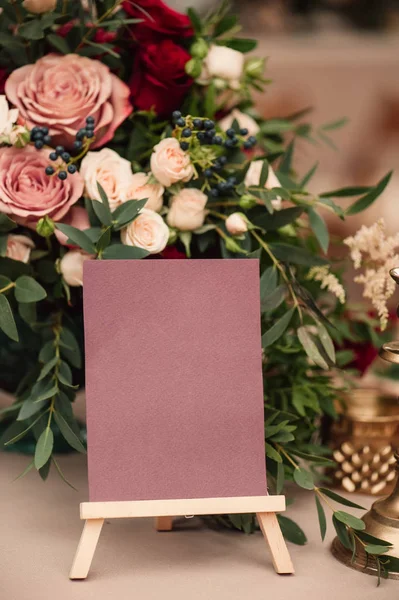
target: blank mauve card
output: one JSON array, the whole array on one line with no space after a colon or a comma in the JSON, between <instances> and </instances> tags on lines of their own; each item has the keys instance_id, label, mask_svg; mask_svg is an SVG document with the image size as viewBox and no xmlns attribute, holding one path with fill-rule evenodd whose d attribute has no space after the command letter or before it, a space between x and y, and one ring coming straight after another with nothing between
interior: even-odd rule
<instances>
[{"instance_id":1,"label":"blank mauve card","mask_svg":"<svg viewBox=\"0 0 399 600\"><path fill-rule=\"evenodd\" d=\"M84 301L89 487L90 501L119 501L249 496L267 494L265 464L259 285L259 260L119 260L87 261L84 266Z\"/></svg>"}]
</instances>

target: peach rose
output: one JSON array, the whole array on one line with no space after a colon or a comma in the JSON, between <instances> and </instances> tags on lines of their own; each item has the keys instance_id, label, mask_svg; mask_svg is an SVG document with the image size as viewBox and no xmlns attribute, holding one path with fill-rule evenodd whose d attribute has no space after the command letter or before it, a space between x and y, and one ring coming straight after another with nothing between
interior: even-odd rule
<instances>
[{"instance_id":1,"label":"peach rose","mask_svg":"<svg viewBox=\"0 0 399 600\"><path fill-rule=\"evenodd\" d=\"M236 212L231 214L226 220L225 223L226 228L229 233L234 236L240 235L248 231L248 224L245 216L241 213Z\"/></svg>"},{"instance_id":2,"label":"peach rose","mask_svg":"<svg viewBox=\"0 0 399 600\"><path fill-rule=\"evenodd\" d=\"M7 238L6 257L18 261L25 263L29 262L31 251L35 246L31 239L24 235L9 234Z\"/></svg>"},{"instance_id":3,"label":"peach rose","mask_svg":"<svg viewBox=\"0 0 399 600\"><path fill-rule=\"evenodd\" d=\"M64 224L70 225L82 231L90 228L90 223L88 214L85 208L78 206L73 206L62 220ZM61 245L68 245L67 243L68 237L58 229L56 228L54 232L56 237L58 241Z\"/></svg>"},{"instance_id":4,"label":"peach rose","mask_svg":"<svg viewBox=\"0 0 399 600\"><path fill-rule=\"evenodd\" d=\"M230 86L234 89L237 89L240 85L240 80L242 76L244 68L244 55L240 52L226 46L212 45L203 63L203 72L201 75L201 80L206 80L213 77L222 79L229 82Z\"/></svg>"},{"instance_id":5,"label":"peach rose","mask_svg":"<svg viewBox=\"0 0 399 600\"><path fill-rule=\"evenodd\" d=\"M202 226L204 222L206 214L205 206L207 202L207 196L199 190L194 188L184 188L177 194L171 198L169 211L167 217L167 221L168 225L181 231L192 231Z\"/></svg>"},{"instance_id":6,"label":"peach rose","mask_svg":"<svg viewBox=\"0 0 399 600\"><path fill-rule=\"evenodd\" d=\"M93 200L102 201L98 191L97 182L102 186L108 197L111 210L113 210L123 202L129 199L126 195L130 185L133 176L130 162L122 157L116 152L108 148L105 148L97 152L88 152L84 159L82 160L80 172L85 182L85 191L88 197Z\"/></svg>"},{"instance_id":7,"label":"peach rose","mask_svg":"<svg viewBox=\"0 0 399 600\"><path fill-rule=\"evenodd\" d=\"M35 14L40 14L46 12L54 11L56 7L57 0L23 0L23 7L29 12Z\"/></svg>"},{"instance_id":8,"label":"peach rose","mask_svg":"<svg viewBox=\"0 0 399 600\"><path fill-rule=\"evenodd\" d=\"M74 287L83 286L83 265L85 261L93 259L93 256L82 251L78 250L70 250L61 259L59 265L59 269L66 283L70 286Z\"/></svg>"},{"instance_id":9,"label":"peach rose","mask_svg":"<svg viewBox=\"0 0 399 600\"><path fill-rule=\"evenodd\" d=\"M116 129L133 110L129 100L129 88L100 61L73 54L64 55L48 54L34 63L23 66L13 71L8 78L5 85L6 95L10 102L19 109L19 117L30 129L34 126L49 126L53 142L71 148L76 132L85 125L85 117L92 116L95 120L95 141L92 145L93 148L101 146L111 139Z\"/></svg>"},{"instance_id":10,"label":"peach rose","mask_svg":"<svg viewBox=\"0 0 399 600\"><path fill-rule=\"evenodd\" d=\"M247 128L249 136L255 136L259 131L259 126L255 120L250 116L248 114L244 113L237 109L233 109L228 115L221 120L218 124L221 129L225 131L230 128L235 120L237 121L240 128Z\"/></svg>"},{"instance_id":11,"label":"peach rose","mask_svg":"<svg viewBox=\"0 0 399 600\"><path fill-rule=\"evenodd\" d=\"M258 160L252 162L246 174L244 182L247 187L252 186L258 186L259 184L260 178L263 162L262 160ZM275 187L281 187L281 185L271 166L269 164L268 175L265 185L265 188L270 190ZM272 200L272 205L275 210L281 210L281 197Z\"/></svg>"},{"instance_id":12,"label":"peach rose","mask_svg":"<svg viewBox=\"0 0 399 600\"><path fill-rule=\"evenodd\" d=\"M147 183L151 174L137 173L132 176L131 181L126 194L126 199L140 200L148 197L145 207L146 208L159 212L163 205L163 199L164 187L159 183L151 184Z\"/></svg>"},{"instance_id":13,"label":"peach rose","mask_svg":"<svg viewBox=\"0 0 399 600\"><path fill-rule=\"evenodd\" d=\"M140 211L140 215L125 228L121 233L121 239L123 244L142 248L153 254L161 252L167 245L169 237L169 229L160 215L154 211L149 209L144 208Z\"/></svg>"},{"instance_id":14,"label":"peach rose","mask_svg":"<svg viewBox=\"0 0 399 600\"><path fill-rule=\"evenodd\" d=\"M45 168L49 165L48 150L37 150L30 145L22 149L11 147L0 148L0 212L4 212L17 222L30 227L34 227L40 218L47 215L55 221L60 221L72 206L83 194L83 180L78 172L68 176L66 180L62 181L56 176L49 176L45 174Z\"/></svg>"},{"instance_id":15,"label":"peach rose","mask_svg":"<svg viewBox=\"0 0 399 600\"><path fill-rule=\"evenodd\" d=\"M163 185L167 187L179 181L187 182L193 177L194 173L193 165L191 164L189 155L181 149L178 140L174 138L165 138L155 146L151 158L151 170L156 179Z\"/></svg>"}]
</instances>

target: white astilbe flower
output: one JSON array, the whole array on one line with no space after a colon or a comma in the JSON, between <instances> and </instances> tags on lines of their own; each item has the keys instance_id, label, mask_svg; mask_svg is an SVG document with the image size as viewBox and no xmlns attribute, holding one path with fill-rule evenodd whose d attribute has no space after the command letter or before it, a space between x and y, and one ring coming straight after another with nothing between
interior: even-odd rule
<instances>
[{"instance_id":1,"label":"white astilbe flower","mask_svg":"<svg viewBox=\"0 0 399 600\"><path fill-rule=\"evenodd\" d=\"M363 297L370 299L379 316L382 331L386 328L389 314L386 301L395 293L396 285L388 273L391 269L399 266L399 256L396 252L399 245L399 234L386 237L385 221L381 219L369 227L363 225L355 235L348 238L343 242L350 248L350 254L355 268L364 267L364 272L355 277L354 282L364 285Z\"/></svg>"},{"instance_id":2,"label":"white astilbe flower","mask_svg":"<svg viewBox=\"0 0 399 600\"><path fill-rule=\"evenodd\" d=\"M321 289L327 289L331 293L336 296L340 303L343 304L345 303L345 289L334 274L330 272L328 266L317 266L311 268L308 274L308 279L320 282Z\"/></svg>"}]
</instances>

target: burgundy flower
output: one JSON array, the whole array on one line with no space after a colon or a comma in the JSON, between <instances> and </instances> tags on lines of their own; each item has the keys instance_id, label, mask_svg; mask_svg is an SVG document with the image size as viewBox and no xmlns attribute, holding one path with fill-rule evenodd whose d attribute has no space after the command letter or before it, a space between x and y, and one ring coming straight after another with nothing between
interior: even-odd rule
<instances>
[{"instance_id":1,"label":"burgundy flower","mask_svg":"<svg viewBox=\"0 0 399 600\"><path fill-rule=\"evenodd\" d=\"M145 43L159 41L164 38L177 40L182 37L186 37L192 35L192 30L189 18L185 15L178 12L166 6L162 0L127 0L123 2L122 7L130 17L142 19L140 23L135 24L130 28L134 36L140 43Z\"/></svg>"},{"instance_id":2,"label":"burgundy flower","mask_svg":"<svg viewBox=\"0 0 399 600\"><path fill-rule=\"evenodd\" d=\"M135 108L141 110L148 110L153 107L160 116L168 116L174 109L179 108L192 83L192 79L185 74L185 65L191 57L186 51L171 40L164 40L159 43L152 43L140 47L134 66L130 82L131 95Z\"/></svg>"}]
</instances>

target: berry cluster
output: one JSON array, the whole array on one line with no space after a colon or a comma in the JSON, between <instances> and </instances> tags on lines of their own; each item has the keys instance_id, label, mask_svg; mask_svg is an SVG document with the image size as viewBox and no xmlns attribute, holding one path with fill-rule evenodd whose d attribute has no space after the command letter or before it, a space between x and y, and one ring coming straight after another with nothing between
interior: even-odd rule
<instances>
[{"instance_id":1,"label":"berry cluster","mask_svg":"<svg viewBox=\"0 0 399 600\"><path fill-rule=\"evenodd\" d=\"M51 137L49 134L49 127L34 126L30 133L30 141L34 143L36 149L41 149L45 145L49 145L51 142Z\"/></svg>"},{"instance_id":2,"label":"berry cluster","mask_svg":"<svg viewBox=\"0 0 399 600\"><path fill-rule=\"evenodd\" d=\"M188 122L182 115L180 111L174 111L172 114L173 122L177 127L182 128L181 137L188 139L194 136L198 139L201 145L212 145L223 146L228 149L232 149L242 143L243 149L251 149L256 143L256 137L250 136L246 139L242 139L249 134L246 128L239 129L238 135L234 128L229 128L226 132L226 139L217 133L214 121L206 118L194 118ZM189 149L190 143L183 138L180 142L181 149L185 151Z\"/></svg>"},{"instance_id":3,"label":"berry cluster","mask_svg":"<svg viewBox=\"0 0 399 600\"><path fill-rule=\"evenodd\" d=\"M218 180L212 187L209 187L209 192L211 196L216 197L221 195L228 194L233 190L237 182L236 177L230 176L225 179L218 175L218 172L221 171L226 164L227 160L226 156L222 155L214 160L211 166L204 170L204 175L208 180L209 185L210 183L210 179L215 177L215 173L217 174Z\"/></svg>"},{"instance_id":4,"label":"berry cluster","mask_svg":"<svg viewBox=\"0 0 399 600\"><path fill-rule=\"evenodd\" d=\"M57 172L58 179L65 180L69 174L76 174L77 168L70 154L63 146L59 145L49 155L49 159L52 161L57 161L60 157L65 164L66 165L59 165L59 163L55 169L52 165L48 165L45 169L45 173L50 176L55 174ZM75 138L76 138L73 144L73 150L76 152L80 151L83 147L83 143L85 139L88 140L94 137L95 119L90 116L86 118L86 126L77 132ZM32 129L31 138L32 138L33 131ZM42 148L43 144L38 147ZM46 128L38 128L42 130Z\"/></svg>"}]
</instances>

